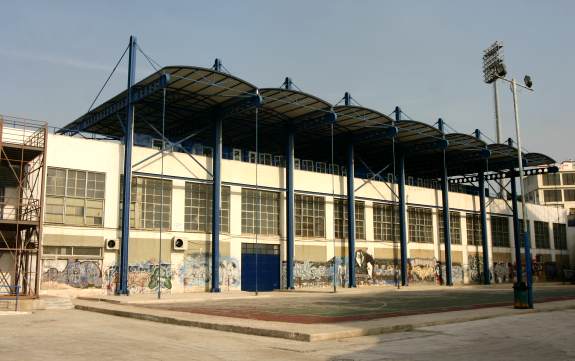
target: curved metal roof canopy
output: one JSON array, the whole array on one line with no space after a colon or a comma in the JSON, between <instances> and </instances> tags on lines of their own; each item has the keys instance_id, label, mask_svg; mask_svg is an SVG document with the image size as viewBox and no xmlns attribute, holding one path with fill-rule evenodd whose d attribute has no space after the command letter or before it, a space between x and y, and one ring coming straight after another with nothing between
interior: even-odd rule
<instances>
[{"instance_id":1,"label":"curved metal roof canopy","mask_svg":"<svg viewBox=\"0 0 575 361\"><path fill-rule=\"evenodd\" d=\"M133 101L135 105L135 133L159 137L156 130L162 128L165 88L165 133L167 138L176 141L194 133L194 141L210 145L212 137L211 124L216 117L223 118L223 143L228 146L255 150L255 132L257 116L259 152L283 154L285 149L285 134L289 128L295 131L295 151L298 158L330 162L333 136L334 160L339 163L344 163L348 143L353 142L356 155L363 166L377 170L389 165L400 152L406 157L406 175L437 178L441 173L444 148L449 176L472 174L485 169L496 172L516 167L517 149L504 144L488 144L470 135L455 133L444 133L429 124L411 120L396 121L376 110L351 105L335 106L311 94L284 88L258 88L250 83L232 75L201 67L185 66L167 66L135 84ZM123 136L123 122L126 116L127 92L123 91L68 125L60 133L90 132L119 138ZM529 153L524 156L528 167L552 164L554 160L540 153ZM263 102L256 112L258 95Z\"/></svg>"}]
</instances>

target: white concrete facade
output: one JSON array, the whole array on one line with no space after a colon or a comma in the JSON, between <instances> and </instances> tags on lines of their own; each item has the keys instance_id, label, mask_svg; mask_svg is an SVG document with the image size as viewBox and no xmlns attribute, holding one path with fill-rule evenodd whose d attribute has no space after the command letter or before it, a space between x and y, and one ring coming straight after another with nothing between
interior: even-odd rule
<instances>
[{"instance_id":1,"label":"white concrete facade","mask_svg":"<svg viewBox=\"0 0 575 361\"><path fill-rule=\"evenodd\" d=\"M71 289L75 292L113 292L117 281L116 274L118 250L106 250L105 240L120 240L120 204L123 145L115 141L94 140L58 135L49 135L46 157L48 167L105 173L105 195L102 227L76 226L46 222L44 226L44 246L59 247L87 246L102 248L99 256L52 255L44 254L42 290ZM198 163L208 170L212 167L210 157L195 155L197 162L185 153L169 152L163 158L163 169L160 155L134 167L133 176L158 178L162 175L172 183L170 228L161 232L133 228L130 233L130 273L129 280L131 292L155 292L154 265L158 264L161 243L162 263L167 271L161 282L165 292L183 292L209 289L208 255L210 250L211 234L202 232L185 232L185 182L210 182L210 175ZM242 233L242 188L256 188L279 192L279 236L257 236L257 243L279 244L282 262L286 259L285 190L285 168L224 159L222 163L222 185L230 187L229 231L220 235L220 280L223 291L241 288L241 261L242 243L256 243L256 235ZM346 240L334 240L334 218L332 188L335 196L346 196L346 178L341 176L298 170L294 172L295 194L312 194L325 199L325 237L313 238L296 237L295 250L295 283L297 287L329 286L334 258L345 254ZM357 200L365 203L365 239L356 239L356 248L374 259L367 274L358 279L358 284L375 285L393 283L394 262L399 262L399 244L374 240L373 203L397 202L390 187L397 187L380 181L368 181L358 178L354 180ZM420 207L432 209L433 243L408 242L408 257L410 261L410 279L434 282L435 260L444 261L444 246L440 245L437 212L441 207L441 190L406 185L407 207ZM489 257L494 281L505 279L497 277L497 272L508 269L506 263L514 263L513 232L511 210L504 200L487 198ZM450 211L458 211L461 218L461 244L452 244L454 282L472 282L476 276L472 258L482 253L481 246L468 245L467 236L466 214L479 212L479 197L461 193L449 192ZM565 267L570 263L568 250L558 250L553 247L553 223L566 223L568 211L529 203L528 208L528 219L547 222L551 246L547 249L536 249L533 236L531 242L533 256L544 255L544 261L560 263ZM491 247L490 219L494 216L508 217L509 247ZM134 147L133 165L157 152L154 148ZM172 243L174 237L187 241L187 250L174 250ZM567 236L568 249L573 250L575 243L575 233L568 229ZM533 233L533 222L529 222Z\"/></svg>"}]
</instances>

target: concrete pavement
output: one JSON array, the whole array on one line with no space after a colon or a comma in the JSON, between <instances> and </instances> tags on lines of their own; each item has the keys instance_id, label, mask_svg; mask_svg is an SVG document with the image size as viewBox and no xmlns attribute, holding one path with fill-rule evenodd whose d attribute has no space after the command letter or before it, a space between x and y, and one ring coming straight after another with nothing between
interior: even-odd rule
<instances>
[{"instance_id":1,"label":"concrete pavement","mask_svg":"<svg viewBox=\"0 0 575 361\"><path fill-rule=\"evenodd\" d=\"M523 361L540 360L575 360L575 345L572 341L572 331L575 327L575 310L515 314L510 316L453 324L420 328L407 332L306 343L282 339L255 336L163 324L74 310L48 310L20 316L0 317L0 359L4 361L68 361L81 360L86 361L161 360L165 361L194 360L320 360L341 361L394 360L439 360L443 361L460 360L519 360Z\"/></svg>"}]
</instances>

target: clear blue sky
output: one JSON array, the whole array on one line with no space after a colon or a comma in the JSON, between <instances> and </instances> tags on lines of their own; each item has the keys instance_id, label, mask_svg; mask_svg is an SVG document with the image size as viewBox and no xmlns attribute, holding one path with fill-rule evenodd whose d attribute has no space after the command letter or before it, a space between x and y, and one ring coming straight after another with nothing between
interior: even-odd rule
<instances>
[{"instance_id":1,"label":"clear blue sky","mask_svg":"<svg viewBox=\"0 0 575 361\"><path fill-rule=\"evenodd\" d=\"M279 86L285 76L290 76L300 88L335 104L347 90L364 106L390 113L397 104L412 118L433 124L439 116L460 132L470 133L477 127L494 138L494 116L491 87L482 82L481 51L495 40L504 41L506 63L510 74L520 79L528 72L534 80L535 93L520 93L520 102L524 147L531 151L543 152L557 159L575 158L573 92L575 81L575 2L569 1L292 1L219 1L90 1L14 1L3 4L0 25L0 113L45 120L55 127L65 125L85 112L127 43L130 34L136 35L142 48L162 65L211 65L215 57L220 57L232 73L262 87ZM512 100L508 87L500 85L504 138L514 135ZM126 85L126 70L122 67L100 100L108 99ZM138 63L138 78L148 75L152 70L140 56Z\"/></svg>"}]
</instances>

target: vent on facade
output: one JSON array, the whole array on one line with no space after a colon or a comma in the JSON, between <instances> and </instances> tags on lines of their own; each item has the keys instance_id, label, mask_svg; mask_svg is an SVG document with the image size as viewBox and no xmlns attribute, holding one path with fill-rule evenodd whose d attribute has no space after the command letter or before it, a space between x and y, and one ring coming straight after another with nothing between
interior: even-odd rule
<instances>
[{"instance_id":1,"label":"vent on facade","mask_svg":"<svg viewBox=\"0 0 575 361\"><path fill-rule=\"evenodd\" d=\"M119 243L117 240L113 239L106 239L105 242L105 249L108 250L118 250L119 248Z\"/></svg>"},{"instance_id":2,"label":"vent on facade","mask_svg":"<svg viewBox=\"0 0 575 361\"><path fill-rule=\"evenodd\" d=\"M173 240L173 249L177 251L182 251L187 249L187 242L180 238L174 237Z\"/></svg>"}]
</instances>

